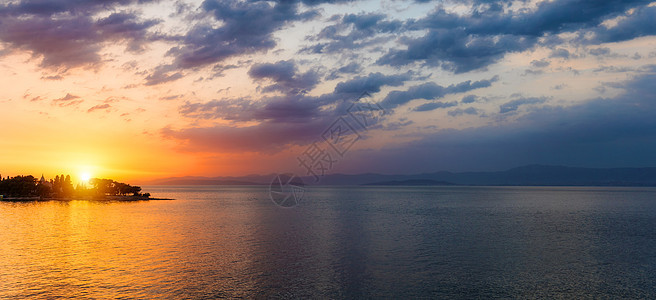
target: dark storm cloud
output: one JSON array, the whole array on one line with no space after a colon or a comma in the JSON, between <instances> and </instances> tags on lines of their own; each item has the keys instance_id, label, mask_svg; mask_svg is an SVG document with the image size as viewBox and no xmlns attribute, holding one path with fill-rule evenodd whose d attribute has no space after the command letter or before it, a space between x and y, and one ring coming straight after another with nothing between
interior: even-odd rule
<instances>
[{"instance_id":1,"label":"dark storm cloud","mask_svg":"<svg viewBox=\"0 0 656 300\"><path fill-rule=\"evenodd\" d=\"M488 80L482 80L473 82L467 81L445 87L429 82L414 86L405 91L392 91L381 101L381 105L387 109L392 109L416 99L433 100L441 98L448 94L452 94L461 93L480 88L489 87L494 82L498 80L496 76ZM435 106L433 105L429 105L424 108Z\"/></svg>"}]
</instances>

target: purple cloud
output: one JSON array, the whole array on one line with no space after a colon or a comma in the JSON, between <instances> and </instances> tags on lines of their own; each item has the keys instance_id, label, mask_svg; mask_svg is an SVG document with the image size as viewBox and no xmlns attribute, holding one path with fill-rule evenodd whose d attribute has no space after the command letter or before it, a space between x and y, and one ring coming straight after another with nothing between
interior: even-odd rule
<instances>
[{"instance_id":1,"label":"purple cloud","mask_svg":"<svg viewBox=\"0 0 656 300\"><path fill-rule=\"evenodd\" d=\"M92 107L87 110L87 113L90 113L97 110L103 110L111 108L111 105L109 104L100 104Z\"/></svg>"},{"instance_id":2,"label":"purple cloud","mask_svg":"<svg viewBox=\"0 0 656 300\"><path fill-rule=\"evenodd\" d=\"M140 51L151 37L149 29L160 21L150 20L141 21L135 13L115 12L104 18L98 19L92 18L95 12L110 8L116 4L126 4L134 1L23 1L15 4L8 4L0 7L0 40L6 44L6 50L15 51L27 51L40 60L40 66L50 68L66 68L93 65L101 62L100 52L104 43L110 41L127 43L127 49L131 51Z\"/></svg>"}]
</instances>

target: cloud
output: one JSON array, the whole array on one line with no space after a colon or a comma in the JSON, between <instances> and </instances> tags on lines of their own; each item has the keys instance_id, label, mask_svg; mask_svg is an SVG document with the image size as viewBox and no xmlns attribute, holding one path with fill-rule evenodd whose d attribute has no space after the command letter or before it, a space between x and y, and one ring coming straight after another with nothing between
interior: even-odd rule
<instances>
[{"instance_id":1,"label":"cloud","mask_svg":"<svg viewBox=\"0 0 656 300\"><path fill-rule=\"evenodd\" d=\"M519 107L519 106L531 104L535 104L544 103L546 100L546 98L519 98L521 99L516 99L503 104L500 107L500 113L504 114L505 113L516 111Z\"/></svg>"},{"instance_id":2,"label":"cloud","mask_svg":"<svg viewBox=\"0 0 656 300\"><path fill-rule=\"evenodd\" d=\"M284 94L279 96L267 96L256 98L224 98L201 103L187 102L179 107L179 114L187 118L206 120L220 119L235 122L235 124L209 127L191 127L174 130L168 127L161 132L167 138L183 141L189 145L189 149L196 147L207 149L214 147L223 151L260 151L261 146L268 151L280 151L284 145L303 145L311 141L309 137L315 137L326 126L340 115L345 114L347 109L363 91L379 92L383 86L399 86L412 79L411 73L388 75L380 73L371 73L365 76L360 76L338 83L332 93L314 96L293 92L306 84L298 84L303 73L298 73L293 61L280 61L275 63L257 64L250 69L249 75L256 79L268 79L281 86ZM474 82L467 81L441 88L443 93L458 93L478 88L490 86L498 77ZM458 102L433 103L417 108L424 111L445 107L455 106ZM246 126L247 122L258 122L258 124ZM244 140L240 142L236 136L242 136Z\"/></svg>"},{"instance_id":3,"label":"cloud","mask_svg":"<svg viewBox=\"0 0 656 300\"><path fill-rule=\"evenodd\" d=\"M150 38L148 33L148 29L161 22L158 20L135 21L140 19L135 13L120 12L118 13L113 13L107 17L101 19L96 22L96 26L102 31L103 38L106 40L124 40L128 41L127 50L134 52L139 52L143 51L146 43Z\"/></svg>"},{"instance_id":4,"label":"cloud","mask_svg":"<svg viewBox=\"0 0 656 300\"><path fill-rule=\"evenodd\" d=\"M257 64L249 71L249 75L254 78L261 79L267 78L271 79L281 88L275 88L284 92L281 96L264 96L257 98L231 98L217 99L202 103L187 102L179 108L179 113L186 118L201 119L219 119L240 122L265 121L275 123L292 123L296 124L322 119L326 122L337 115L345 112L348 107L364 92L376 93L384 86L400 86L406 81L412 79L411 73L391 75L385 75L381 73L371 73L366 76L360 76L338 83L333 92L317 96L312 96L297 92L303 87L310 88L316 84L313 75L311 80L304 80L309 72L298 74L295 65L289 61L283 61L272 64Z\"/></svg>"},{"instance_id":5,"label":"cloud","mask_svg":"<svg viewBox=\"0 0 656 300\"><path fill-rule=\"evenodd\" d=\"M220 119L235 122L231 125L207 127L191 127L174 130L170 128L163 130L162 134L168 138L181 140L190 145L195 145L204 149L217 146L214 140L229 141L230 145L217 149L260 151L259 147L264 147L268 151L280 151L283 145L302 145L311 142L310 137L316 137L327 126L341 115L345 114L348 107L353 104L364 91L378 92L382 86L397 86L412 78L411 74L385 75L381 73L371 73L366 76L360 76L338 83L333 92L317 96L309 96L304 93L287 92L279 96L267 96L256 98L217 99L202 103L185 102L179 109L179 113L186 118L208 120ZM250 75L255 78L271 78L278 84L292 81L298 74L292 64L286 61L272 64L261 64L251 69ZM244 140L239 142L236 136L242 136ZM257 126L245 122L258 122Z\"/></svg>"},{"instance_id":6,"label":"cloud","mask_svg":"<svg viewBox=\"0 0 656 300\"><path fill-rule=\"evenodd\" d=\"M536 70L526 69L522 75L522 76L531 75L537 75L544 74L544 70Z\"/></svg>"},{"instance_id":7,"label":"cloud","mask_svg":"<svg viewBox=\"0 0 656 300\"><path fill-rule=\"evenodd\" d=\"M424 83L419 85L413 86L404 91L392 91L381 101L381 105L387 109L391 109L416 99L433 100L441 98L448 94L452 94L461 93L480 88L489 87L494 82L498 80L498 76L496 76L488 80L483 80L472 82L470 80L444 87L431 82Z\"/></svg>"},{"instance_id":8,"label":"cloud","mask_svg":"<svg viewBox=\"0 0 656 300\"><path fill-rule=\"evenodd\" d=\"M79 96L73 95L69 93L67 93L64 97L55 99L54 98L53 102L70 101L71 100L80 98Z\"/></svg>"},{"instance_id":9,"label":"cloud","mask_svg":"<svg viewBox=\"0 0 656 300\"><path fill-rule=\"evenodd\" d=\"M50 76L42 76L41 79L46 80L62 80L63 78L63 76L59 75L54 75Z\"/></svg>"},{"instance_id":10,"label":"cloud","mask_svg":"<svg viewBox=\"0 0 656 300\"><path fill-rule=\"evenodd\" d=\"M517 52L525 50L533 46L535 42L532 38L509 35L485 36L472 37L462 28L454 29L434 29L424 36L420 38L404 40L408 50L393 49L379 59L376 63L385 65L400 66L406 65L416 61L422 61L428 65L440 65L443 69L457 73L461 73L483 68L499 60L508 52Z\"/></svg>"},{"instance_id":11,"label":"cloud","mask_svg":"<svg viewBox=\"0 0 656 300\"><path fill-rule=\"evenodd\" d=\"M119 5L126 5L139 2L140 3L154 2L149 0L69 0L50 0L46 1L40 0L23 0L6 4L5 6L0 6L0 13L16 15L22 14L39 15L49 16L63 13L90 14Z\"/></svg>"},{"instance_id":12,"label":"cloud","mask_svg":"<svg viewBox=\"0 0 656 300\"><path fill-rule=\"evenodd\" d=\"M42 58L40 65L44 67L74 67L98 63L100 59L99 52L101 48L97 41L97 35L89 30L93 25L87 17L74 17L67 19L53 19L41 17L28 17L24 18L10 17L4 17L0 29L0 39L7 44L9 49L16 51L28 51L34 56Z\"/></svg>"},{"instance_id":13,"label":"cloud","mask_svg":"<svg viewBox=\"0 0 656 300\"><path fill-rule=\"evenodd\" d=\"M595 30L605 20L610 19L632 8L649 3L649 1L594 1L572 0L539 1L535 9L511 10L495 3L488 6L476 6L470 14L462 15L448 12L439 7L425 17L417 20L409 20L403 28L410 31L428 31L424 36L411 38L407 37L399 39L406 49L391 49L377 61L381 65L402 66L417 62L432 66L440 66L445 70L461 73L484 68L498 61L508 53L524 51L538 45L553 46L562 42L556 35L560 33ZM629 38L653 33L653 19L647 17L652 10L644 8L639 10L642 14L618 25L616 31L635 29L636 34L619 35ZM614 41L612 30L597 32L599 42Z\"/></svg>"},{"instance_id":14,"label":"cloud","mask_svg":"<svg viewBox=\"0 0 656 300\"><path fill-rule=\"evenodd\" d=\"M360 94L364 92L375 93L380 91L381 87L386 86L399 86L412 78L411 73L400 74L396 75L385 75L379 72L374 73L370 73L366 76L358 76L348 81L338 83L334 90L335 93L352 94Z\"/></svg>"},{"instance_id":15,"label":"cloud","mask_svg":"<svg viewBox=\"0 0 656 300\"><path fill-rule=\"evenodd\" d=\"M111 108L111 105L109 104L100 104L92 107L87 110L87 113L90 113L97 110L103 110Z\"/></svg>"},{"instance_id":16,"label":"cloud","mask_svg":"<svg viewBox=\"0 0 656 300\"><path fill-rule=\"evenodd\" d=\"M271 154L279 152L286 146L307 144L314 140L320 139L320 135L327 125L319 122L307 122L302 124L267 122L258 125L246 127L217 126L211 127L195 127L176 130L169 128L162 129L160 133L164 138L171 139L184 143L184 149L191 151L230 152L257 152L263 154Z\"/></svg>"},{"instance_id":17,"label":"cloud","mask_svg":"<svg viewBox=\"0 0 656 300\"><path fill-rule=\"evenodd\" d=\"M160 65L153 70L151 74L148 75L145 79L145 85L149 86L174 81L179 79L183 77L182 72L177 71L174 66L170 65Z\"/></svg>"},{"instance_id":18,"label":"cloud","mask_svg":"<svg viewBox=\"0 0 656 300\"><path fill-rule=\"evenodd\" d=\"M544 59L540 59L542 60L535 60L531 61L531 66L534 67L538 68L542 68L546 67L550 65L550 62Z\"/></svg>"},{"instance_id":19,"label":"cloud","mask_svg":"<svg viewBox=\"0 0 656 300\"><path fill-rule=\"evenodd\" d=\"M325 27L316 36L307 38L310 40L328 40L328 42L322 42L302 48L300 53L337 53L341 51L362 49L368 46L377 45L390 39L392 34L400 32L403 26L403 22L396 20L386 21L387 15L376 13L363 13L357 14L334 15L331 19L336 23ZM389 37L380 37L386 33Z\"/></svg>"},{"instance_id":20,"label":"cloud","mask_svg":"<svg viewBox=\"0 0 656 300\"><path fill-rule=\"evenodd\" d=\"M559 48L557 49L555 49L551 52L550 57L559 58L569 59L570 57L570 53L567 49Z\"/></svg>"},{"instance_id":21,"label":"cloud","mask_svg":"<svg viewBox=\"0 0 656 300\"><path fill-rule=\"evenodd\" d=\"M254 64L248 72L249 76L257 80L268 79L272 80L274 84L263 87L263 92L275 91L279 91L291 93L297 93L303 91L310 91L316 86L319 81L319 75L313 70L303 73L298 73L296 65L294 61L291 60L287 61L279 61L275 63Z\"/></svg>"},{"instance_id":22,"label":"cloud","mask_svg":"<svg viewBox=\"0 0 656 300\"><path fill-rule=\"evenodd\" d=\"M462 16L447 12L443 8L438 8L423 19L409 22L408 26L415 29L428 28L442 28L451 29L467 25L467 32L473 34L497 35L504 34L539 37L549 34L574 31L584 28L596 27L605 19L611 18L631 8L650 3L650 1L640 0L618 1L599 1L593 2L582 0L557 0L538 2L534 9L523 9L511 11L509 9L497 6L497 9L473 10L471 14Z\"/></svg>"},{"instance_id":23,"label":"cloud","mask_svg":"<svg viewBox=\"0 0 656 300\"><path fill-rule=\"evenodd\" d=\"M205 119L220 119L239 122L262 121L269 121L275 123L301 123L324 116L324 114L320 109L321 103L313 97L309 97L302 95L287 95L283 96L264 97L256 101L248 98L226 99L214 100L203 103L195 103L187 102L179 108L180 114L188 118Z\"/></svg>"},{"instance_id":24,"label":"cloud","mask_svg":"<svg viewBox=\"0 0 656 300\"><path fill-rule=\"evenodd\" d=\"M356 62L352 62L331 72L325 79L328 80L333 80L339 78L344 74L355 74L360 73L363 69L361 65Z\"/></svg>"},{"instance_id":25,"label":"cloud","mask_svg":"<svg viewBox=\"0 0 656 300\"><path fill-rule=\"evenodd\" d=\"M167 101L179 99L183 97L184 95L179 94L177 95L173 95L160 97L159 100L162 100Z\"/></svg>"},{"instance_id":26,"label":"cloud","mask_svg":"<svg viewBox=\"0 0 656 300\"><path fill-rule=\"evenodd\" d=\"M607 56L611 54L611 52L610 48L606 47L602 47L598 48L594 48L589 50L588 53L595 56Z\"/></svg>"},{"instance_id":27,"label":"cloud","mask_svg":"<svg viewBox=\"0 0 656 300\"><path fill-rule=\"evenodd\" d=\"M467 103L465 104L476 102L478 98L476 95L466 95L468 96L464 96L461 100L462 103Z\"/></svg>"},{"instance_id":28,"label":"cloud","mask_svg":"<svg viewBox=\"0 0 656 300\"><path fill-rule=\"evenodd\" d=\"M230 57L266 51L275 47L276 43L272 33L295 21L303 21L311 19L317 16L317 12L313 9L303 12L298 12L299 1L282 1L278 2L260 1L205 0L201 6L201 10L212 15L217 22L197 24L185 34L181 45L170 49L169 54L174 56L176 65L182 68L193 68L220 62ZM306 4L317 5L328 1L301 1Z\"/></svg>"},{"instance_id":29,"label":"cloud","mask_svg":"<svg viewBox=\"0 0 656 300\"><path fill-rule=\"evenodd\" d=\"M630 13L624 14L622 19L618 20L616 25L610 27L602 26L597 27L593 31L595 35L589 42L594 43L606 43L619 42L633 39L639 37L656 34L656 6L648 6L644 7L639 7Z\"/></svg>"},{"instance_id":30,"label":"cloud","mask_svg":"<svg viewBox=\"0 0 656 300\"><path fill-rule=\"evenodd\" d=\"M469 107L465 109L460 109L460 108L449 111L448 114L449 116L453 116L454 117L466 114L469 115L477 115L481 113L481 111L473 107Z\"/></svg>"},{"instance_id":31,"label":"cloud","mask_svg":"<svg viewBox=\"0 0 656 300\"><path fill-rule=\"evenodd\" d=\"M532 111L515 121L464 129L445 129L426 135L413 142L402 144L391 144L375 151L356 151L349 153L349 164L339 172L355 172L364 169L374 172L408 172L417 173L441 170L497 170L529 164L566 165L588 167L639 167L656 166L656 119L652 116L656 108L656 74L652 73L638 76L618 85L624 92L613 98L595 98L573 106L546 106Z\"/></svg>"},{"instance_id":32,"label":"cloud","mask_svg":"<svg viewBox=\"0 0 656 300\"><path fill-rule=\"evenodd\" d=\"M91 1L87 3L83 1L54 1L48 4L42 1L23 1L16 3L11 3L0 7L0 15L2 26L0 26L0 41L4 42L8 50L15 51L25 51L40 59L40 66L48 68L68 68L93 65L101 62L100 52L105 42L126 42L128 51L140 51L151 37L149 29L159 22L155 20L140 20L138 14L126 12L116 12L104 18L97 19L92 17L93 13L100 10L109 8L118 3L130 3L134 1Z\"/></svg>"},{"instance_id":33,"label":"cloud","mask_svg":"<svg viewBox=\"0 0 656 300\"><path fill-rule=\"evenodd\" d=\"M68 93L64 96L65 97L55 99L50 102L54 105L57 105L61 107L75 106L83 102L83 100L78 96Z\"/></svg>"},{"instance_id":34,"label":"cloud","mask_svg":"<svg viewBox=\"0 0 656 300\"><path fill-rule=\"evenodd\" d=\"M592 71L596 73L597 72L619 73L632 72L636 71L636 69L632 67L625 67L607 66L601 66L599 67L592 70Z\"/></svg>"},{"instance_id":35,"label":"cloud","mask_svg":"<svg viewBox=\"0 0 656 300\"><path fill-rule=\"evenodd\" d=\"M426 111L430 111L441 108L446 108L450 107L457 106L457 102L453 101L451 102L433 102L425 103L415 108L414 111L421 112Z\"/></svg>"}]
</instances>

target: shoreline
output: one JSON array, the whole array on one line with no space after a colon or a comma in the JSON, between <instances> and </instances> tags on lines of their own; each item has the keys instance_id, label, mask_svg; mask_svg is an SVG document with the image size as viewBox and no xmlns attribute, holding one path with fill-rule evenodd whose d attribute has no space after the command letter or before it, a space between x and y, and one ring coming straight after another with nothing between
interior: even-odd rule
<instances>
[{"instance_id":1,"label":"shoreline","mask_svg":"<svg viewBox=\"0 0 656 300\"><path fill-rule=\"evenodd\" d=\"M4 197L0 198L0 201L17 202L40 201L138 201L161 200L176 200L169 198L160 198L137 196L106 196L101 198L97 197L83 196L82 197L60 198L52 198L30 197Z\"/></svg>"}]
</instances>

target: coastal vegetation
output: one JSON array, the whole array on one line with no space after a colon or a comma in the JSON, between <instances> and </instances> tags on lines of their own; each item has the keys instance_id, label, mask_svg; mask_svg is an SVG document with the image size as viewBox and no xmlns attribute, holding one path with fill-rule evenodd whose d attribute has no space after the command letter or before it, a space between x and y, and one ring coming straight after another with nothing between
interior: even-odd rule
<instances>
[{"instance_id":1,"label":"coastal vegetation","mask_svg":"<svg viewBox=\"0 0 656 300\"><path fill-rule=\"evenodd\" d=\"M50 180L47 180L42 176L40 180L31 175L10 177L4 178L0 177L0 192L1 198L6 199L34 198L43 199L118 199L118 198L126 200L132 199L137 200L149 199L150 193L141 193L141 187L119 182L109 179L92 178L86 183L77 184L74 188L70 175L65 176L61 174Z\"/></svg>"}]
</instances>

